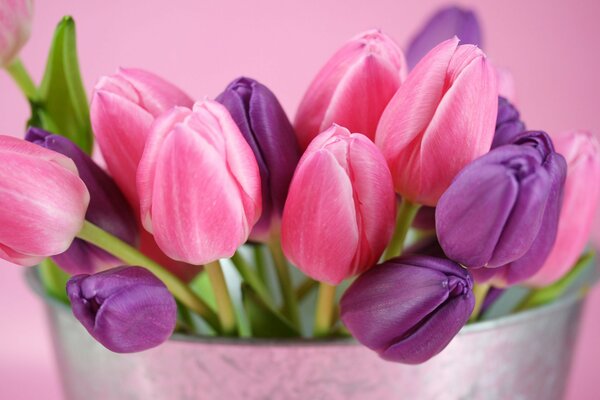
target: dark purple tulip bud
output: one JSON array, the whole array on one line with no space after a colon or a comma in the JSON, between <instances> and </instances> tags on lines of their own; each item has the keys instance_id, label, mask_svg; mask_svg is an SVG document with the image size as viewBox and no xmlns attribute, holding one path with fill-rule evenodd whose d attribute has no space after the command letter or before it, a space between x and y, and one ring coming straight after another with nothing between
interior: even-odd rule
<instances>
[{"instance_id":1,"label":"dark purple tulip bud","mask_svg":"<svg viewBox=\"0 0 600 400\"><path fill-rule=\"evenodd\" d=\"M80 177L87 187L90 194L90 202L85 219L134 246L138 243L138 232L135 217L126 200L110 176L105 172L86 154L77 147L73 142L62 136L52 134L41 129L32 127L27 131L26 140L62 154L72 159L77 167ZM115 267L121 264L119 260L97 247L79 239L75 239L67 251L52 258L63 269L71 274L90 273Z\"/></svg>"},{"instance_id":2,"label":"dark purple tulip bud","mask_svg":"<svg viewBox=\"0 0 600 400\"><path fill-rule=\"evenodd\" d=\"M263 211L250 236L251 241L264 241L268 240L272 224L281 218L291 179L300 157L300 152L293 128L282 107L273 93L265 86L250 78L240 77L229 84L227 88L215 99L227 108L245 138L254 152L259 167L262 185Z\"/></svg>"},{"instance_id":3,"label":"dark purple tulip bud","mask_svg":"<svg viewBox=\"0 0 600 400\"><path fill-rule=\"evenodd\" d=\"M92 275L79 275L72 278L67 282L67 293L71 302L73 314L96 340L113 352L122 353L138 352L158 346L170 337L175 328L177 313L177 306L173 297L164 284L149 271L140 267L119 267Z\"/></svg>"},{"instance_id":4,"label":"dark purple tulip bud","mask_svg":"<svg viewBox=\"0 0 600 400\"><path fill-rule=\"evenodd\" d=\"M520 115L517 109L506 99L502 97L499 97L498 102L498 112L495 133L492 145L492 149L502 145L514 143L518 135L526 131L525 124L520 119Z\"/></svg>"},{"instance_id":5,"label":"dark purple tulip bud","mask_svg":"<svg viewBox=\"0 0 600 400\"><path fill-rule=\"evenodd\" d=\"M409 68L413 68L423 56L437 45L442 42L455 36L459 38L462 44L472 44L482 47L482 33L476 15L472 10L464 9L455 6L452 6L442 9L432 16L418 33L412 40L408 48L407 55L407 60Z\"/></svg>"},{"instance_id":6,"label":"dark purple tulip bud","mask_svg":"<svg viewBox=\"0 0 600 400\"><path fill-rule=\"evenodd\" d=\"M383 358L391 361L413 364L425 362L443 350L468 320L474 307L474 297L472 291L472 280L468 271L450 260L428 256L408 255L390 260L371 269L357 278L345 293L341 300L341 317L344 324L359 342L378 353Z\"/></svg>"},{"instance_id":7,"label":"dark purple tulip bud","mask_svg":"<svg viewBox=\"0 0 600 400\"><path fill-rule=\"evenodd\" d=\"M495 278L499 284L512 284L527 278L534 274L543 264L550 251L555 239L566 172L566 163L563 157L554 151L550 138L544 132L525 132L512 144L498 147L470 164L459 173L449 188L441 197L436 210L436 227L439 243L448 257L470 268L476 280L483 281Z\"/></svg>"}]
</instances>

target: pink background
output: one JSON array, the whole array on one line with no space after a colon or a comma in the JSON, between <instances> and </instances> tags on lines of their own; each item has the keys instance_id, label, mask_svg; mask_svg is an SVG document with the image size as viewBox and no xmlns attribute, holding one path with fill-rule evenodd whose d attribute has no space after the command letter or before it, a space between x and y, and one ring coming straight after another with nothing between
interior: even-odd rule
<instances>
[{"instance_id":1,"label":"pink background","mask_svg":"<svg viewBox=\"0 0 600 400\"><path fill-rule=\"evenodd\" d=\"M367 2L363 0L282 2L277 0L249 1L192 1L113 0L97 1L54 0L37 2L32 38L22 53L22 58L36 79L40 79L53 28L63 14L72 14L77 21L81 64L86 85L89 91L99 76L110 73L120 66L144 67L167 77L198 98L217 95L230 80L242 74L259 79L277 94L288 112L293 115L304 90L319 67L340 44L361 30L378 26L404 46L426 16L445 1L404 2L393 0ZM600 60L598 39L600 35L600 2L593 0L549 1L487 0L460 3L476 8L485 29L485 51L499 64L510 68L516 79L520 110L529 127L555 132L575 127L588 128L600 133ZM23 284L21 268L2 264L0 268L0 398L57 399L61 396L41 305ZM600 367L600 289L590 295L567 399L597 399L597 372ZM29 109L13 84L4 74L0 74L0 132L20 136Z\"/></svg>"}]
</instances>

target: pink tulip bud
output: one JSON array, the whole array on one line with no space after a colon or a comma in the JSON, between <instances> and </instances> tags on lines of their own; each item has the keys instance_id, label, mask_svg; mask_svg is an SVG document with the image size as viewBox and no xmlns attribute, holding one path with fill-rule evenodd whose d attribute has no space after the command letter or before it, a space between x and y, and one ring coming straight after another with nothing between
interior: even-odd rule
<instances>
[{"instance_id":1,"label":"pink tulip bud","mask_svg":"<svg viewBox=\"0 0 600 400\"><path fill-rule=\"evenodd\" d=\"M433 207L459 171L471 161L487 152L490 148L494 134L498 102L496 73L481 50L472 45L460 45L456 37L440 44L428 53L415 67L387 106L378 125L375 142L382 151L391 170L396 191L410 201Z\"/></svg>"},{"instance_id":2,"label":"pink tulip bud","mask_svg":"<svg viewBox=\"0 0 600 400\"><path fill-rule=\"evenodd\" d=\"M404 54L393 40L378 30L369 30L356 36L339 49L322 68L312 82L299 107L295 121L295 125L298 141L302 149L306 149L312 139L334 123L344 126L353 132L361 132L373 140L379 119L384 109L406 76L407 68Z\"/></svg>"},{"instance_id":3,"label":"pink tulip bud","mask_svg":"<svg viewBox=\"0 0 600 400\"><path fill-rule=\"evenodd\" d=\"M68 157L26 141L11 137L0 135L0 202L2 206L0 212L0 258L25 266L35 265L45 258L62 253L68 249L77 233L81 230L90 198L87 188L78 175L76 166Z\"/></svg>"},{"instance_id":4,"label":"pink tulip bud","mask_svg":"<svg viewBox=\"0 0 600 400\"><path fill-rule=\"evenodd\" d=\"M303 155L292 180L282 219L282 244L285 254L295 265L312 278L332 284L338 284L344 279L362 272L375 265L390 240L394 228L396 203L391 175L379 150L365 135L352 134L345 128L335 125L316 137Z\"/></svg>"},{"instance_id":5,"label":"pink tulip bud","mask_svg":"<svg viewBox=\"0 0 600 400\"><path fill-rule=\"evenodd\" d=\"M600 202L600 187L598 183L600 179L600 141L590 133L582 131L573 131L564 133L553 138L556 150L564 156L567 162L567 175L564 192L563 204L560 215L557 236L554 246L543 267L530 279L526 283L532 286L545 286L559 279L573 267L588 242L593 225L593 221Z\"/></svg>"},{"instance_id":6,"label":"pink tulip bud","mask_svg":"<svg viewBox=\"0 0 600 400\"><path fill-rule=\"evenodd\" d=\"M134 209L139 209L139 202L136 190L136 172L152 122L162 113L177 105L191 107L193 101L184 93L172 84L149 72L138 69L121 69L114 75L102 77L95 87L91 105L91 118L93 130L106 162L109 172Z\"/></svg>"},{"instance_id":7,"label":"pink tulip bud","mask_svg":"<svg viewBox=\"0 0 600 400\"><path fill-rule=\"evenodd\" d=\"M251 149L225 107L216 102L206 100L195 103L193 110L183 107L177 107L158 118L153 124L143 156L138 169L137 184L140 201L142 222L145 228L153 234L159 247L171 258L193 264L203 264L225 257L231 257L239 246L246 241L261 212L261 184L257 162Z\"/></svg>"},{"instance_id":8,"label":"pink tulip bud","mask_svg":"<svg viewBox=\"0 0 600 400\"><path fill-rule=\"evenodd\" d=\"M0 68L7 66L16 58L19 52L29 38L33 13L33 0L4 0L0 2Z\"/></svg>"}]
</instances>

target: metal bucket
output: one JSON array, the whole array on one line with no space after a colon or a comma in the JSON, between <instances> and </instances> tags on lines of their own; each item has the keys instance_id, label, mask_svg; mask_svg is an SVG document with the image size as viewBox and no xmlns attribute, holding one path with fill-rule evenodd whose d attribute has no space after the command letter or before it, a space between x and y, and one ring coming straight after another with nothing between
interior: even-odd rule
<instances>
[{"instance_id":1,"label":"metal bucket","mask_svg":"<svg viewBox=\"0 0 600 400\"><path fill-rule=\"evenodd\" d=\"M65 305L45 297L53 340L66 398L93 400L157 399L256 400L303 400L478 399L522 399L549 400L562 398L567 381L582 308L582 298L572 296L545 307L498 319L466 326L443 352L425 364L412 366L391 363L379 359L374 353L350 340L322 341L283 341L240 339L201 338L176 335L158 348L137 354L121 355L110 352L92 339Z\"/></svg>"}]
</instances>

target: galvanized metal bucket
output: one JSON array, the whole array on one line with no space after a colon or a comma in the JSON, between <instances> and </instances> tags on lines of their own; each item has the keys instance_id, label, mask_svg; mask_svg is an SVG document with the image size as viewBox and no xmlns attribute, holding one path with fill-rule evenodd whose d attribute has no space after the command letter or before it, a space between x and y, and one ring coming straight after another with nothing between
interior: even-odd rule
<instances>
[{"instance_id":1,"label":"galvanized metal bucket","mask_svg":"<svg viewBox=\"0 0 600 400\"><path fill-rule=\"evenodd\" d=\"M545 307L498 319L466 326L443 352L425 364L412 366L391 363L379 359L374 353L350 340L322 341L284 341L187 337L177 335L158 348L137 354L121 355L110 352L92 339L64 304L45 297L58 364L60 368L66 398L93 400L149 399L264 400L300 400L480 399L562 399L567 382L574 345L578 330L583 300L577 296L570 296Z\"/></svg>"}]
</instances>

